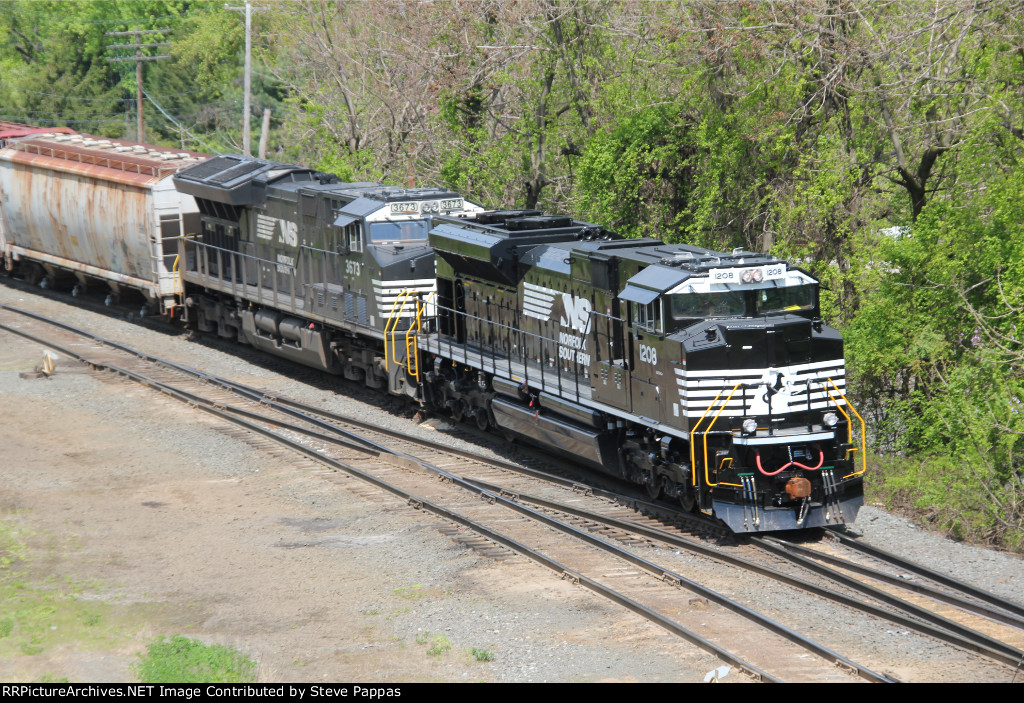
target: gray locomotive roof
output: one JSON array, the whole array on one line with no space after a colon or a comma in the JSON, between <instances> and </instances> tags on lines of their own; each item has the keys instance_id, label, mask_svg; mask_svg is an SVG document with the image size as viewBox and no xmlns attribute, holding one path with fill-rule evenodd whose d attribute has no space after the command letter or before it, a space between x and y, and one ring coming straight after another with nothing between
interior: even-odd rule
<instances>
[{"instance_id":1,"label":"gray locomotive roof","mask_svg":"<svg viewBox=\"0 0 1024 703\"><path fill-rule=\"evenodd\" d=\"M337 195L340 199L353 200L361 198L378 202L374 211L383 203L398 201L462 197L450 190L434 187L404 188L371 182L342 182L334 176L303 167L238 155L223 155L179 172L174 179L178 190L200 198L236 205L249 205L264 202L268 188L278 191L328 193Z\"/></svg>"},{"instance_id":2,"label":"gray locomotive roof","mask_svg":"<svg viewBox=\"0 0 1024 703\"><path fill-rule=\"evenodd\" d=\"M738 250L728 253L682 244L668 244L652 239L624 240L600 244L597 249L622 259L636 261L652 268L652 272L646 275L640 284L652 288L662 287L664 279L678 277L678 282L694 274L703 274L714 268L757 265L780 262L781 260L773 256ZM667 272L671 270L676 270L675 275Z\"/></svg>"},{"instance_id":3,"label":"gray locomotive roof","mask_svg":"<svg viewBox=\"0 0 1024 703\"><path fill-rule=\"evenodd\" d=\"M307 168L236 155L224 155L212 158L207 161L177 173L174 177L175 186L179 191L196 197L232 205L248 205L262 202L265 198L266 185L287 177L304 181L308 183L314 179L315 172Z\"/></svg>"}]
</instances>

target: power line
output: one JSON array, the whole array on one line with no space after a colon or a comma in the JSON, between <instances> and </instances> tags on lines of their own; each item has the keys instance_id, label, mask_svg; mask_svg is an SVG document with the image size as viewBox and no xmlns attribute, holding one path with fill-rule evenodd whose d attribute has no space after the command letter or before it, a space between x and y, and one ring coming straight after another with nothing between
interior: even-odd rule
<instances>
[{"instance_id":1,"label":"power line","mask_svg":"<svg viewBox=\"0 0 1024 703\"><path fill-rule=\"evenodd\" d=\"M120 32L106 32L104 36L113 37L131 36L135 41L130 44L118 44L108 45L107 49L134 49L135 53L134 57L118 57L108 58L107 62L121 62L134 60L136 64L137 100L137 122L138 142L145 142L143 99L143 81L142 62L170 59L170 55L148 56L142 54L143 49L167 47L171 44L167 42L153 42L145 44L140 43L142 35L158 35L162 36L170 33L171 29L141 30L136 29Z\"/></svg>"},{"instance_id":2,"label":"power line","mask_svg":"<svg viewBox=\"0 0 1024 703\"><path fill-rule=\"evenodd\" d=\"M226 153L216 148L212 148L207 144L193 134L173 117L147 93L145 95L161 114L180 130L191 137L195 141L199 144L219 154Z\"/></svg>"},{"instance_id":3,"label":"power line","mask_svg":"<svg viewBox=\"0 0 1024 703\"><path fill-rule=\"evenodd\" d=\"M96 102L131 102L137 98L86 98L36 91L23 88L7 83L0 81L0 86L6 87L12 90L25 93L50 97L57 97L69 101ZM198 94L221 87L233 85L233 81L230 81L212 85L202 89L160 95L156 96L162 99Z\"/></svg>"},{"instance_id":4,"label":"power line","mask_svg":"<svg viewBox=\"0 0 1024 703\"><path fill-rule=\"evenodd\" d=\"M153 17L148 17L133 19L82 19L78 18L68 19L67 14L55 14L31 12L16 12L15 17L31 20L33 19L52 24L106 25L117 24L129 25L150 22L159 22L183 20L193 16L208 14L221 10L214 3L210 3L210 7L206 9L190 9L178 14Z\"/></svg>"}]
</instances>

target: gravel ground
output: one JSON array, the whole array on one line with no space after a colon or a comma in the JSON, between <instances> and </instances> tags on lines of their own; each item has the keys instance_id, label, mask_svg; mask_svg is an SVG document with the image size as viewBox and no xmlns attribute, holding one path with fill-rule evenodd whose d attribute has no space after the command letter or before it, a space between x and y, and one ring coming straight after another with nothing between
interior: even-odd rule
<instances>
[{"instance_id":1,"label":"gravel ground","mask_svg":"<svg viewBox=\"0 0 1024 703\"><path fill-rule=\"evenodd\" d=\"M459 546L436 531L440 524L348 479L330 485L320 468L288 454L271 455L177 404L120 381L103 380L64 364L50 381L18 378L42 357L37 347L0 331L0 439L8 459L0 494L0 522L15 526L32 550L24 568L42 584L48 577L88 584L84 596L110 606L105 646L48 640L41 653L14 652L0 637L0 681L22 681L52 675L78 681L129 680L135 656L153 636L175 632L237 646L260 660L260 679L278 681L699 681L720 662L520 559L499 563ZM407 433L464 442L442 421L414 422L399 404L307 372L270 360L257 365L179 335L150 330L0 285L0 302L37 311L121 340L128 345L269 390L383 423ZM963 545L922 530L909 521L867 505L851 530L880 547L1024 603L1024 562L1019 556Z\"/></svg>"}]
</instances>

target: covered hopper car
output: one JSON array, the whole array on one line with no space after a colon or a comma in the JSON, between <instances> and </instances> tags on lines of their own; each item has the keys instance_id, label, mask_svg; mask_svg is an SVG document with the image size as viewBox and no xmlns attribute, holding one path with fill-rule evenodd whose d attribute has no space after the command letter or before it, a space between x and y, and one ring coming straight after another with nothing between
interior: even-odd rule
<instances>
[{"instance_id":1,"label":"covered hopper car","mask_svg":"<svg viewBox=\"0 0 1024 703\"><path fill-rule=\"evenodd\" d=\"M26 278L46 286L60 277L74 278L76 293L96 283L108 290L107 303L115 302L123 288L138 289L145 297L144 313L172 314L177 304L176 276L173 270L177 251L177 238L198 226L198 210L192 197L176 191L171 175L206 158L201 154L51 130L9 127L0 132L0 253L8 271L20 266Z\"/></svg>"}]
</instances>

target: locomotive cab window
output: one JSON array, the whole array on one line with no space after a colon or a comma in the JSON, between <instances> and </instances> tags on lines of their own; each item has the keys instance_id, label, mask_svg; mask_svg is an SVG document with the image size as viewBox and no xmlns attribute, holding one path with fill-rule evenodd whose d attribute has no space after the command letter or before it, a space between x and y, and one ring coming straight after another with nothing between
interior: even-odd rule
<instances>
[{"instance_id":1,"label":"locomotive cab window","mask_svg":"<svg viewBox=\"0 0 1024 703\"><path fill-rule=\"evenodd\" d=\"M663 330L662 315L662 300L659 298L647 304L633 303L634 325L636 329L661 334Z\"/></svg>"},{"instance_id":2,"label":"locomotive cab window","mask_svg":"<svg viewBox=\"0 0 1024 703\"><path fill-rule=\"evenodd\" d=\"M712 293L689 293L672 295L670 299L670 311L673 321L687 321L691 323L708 318L735 317L743 317L746 313L746 302L744 292L740 291L728 291ZM673 325L679 329L688 325Z\"/></svg>"},{"instance_id":3,"label":"locomotive cab window","mask_svg":"<svg viewBox=\"0 0 1024 703\"><path fill-rule=\"evenodd\" d=\"M756 306L758 315L794 313L813 310L815 306L815 287L810 285L755 290Z\"/></svg>"},{"instance_id":4,"label":"locomotive cab window","mask_svg":"<svg viewBox=\"0 0 1024 703\"><path fill-rule=\"evenodd\" d=\"M345 226L343 232L343 241L345 241L350 252L359 252L363 251L362 238L362 222L356 221Z\"/></svg>"},{"instance_id":5,"label":"locomotive cab window","mask_svg":"<svg viewBox=\"0 0 1024 703\"><path fill-rule=\"evenodd\" d=\"M399 242L426 241L430 224L425 220L409 220L405 221L376 222L370 224L370 239L373 244L380 244L390 242Z\"/></svg>"}]
</instances>

